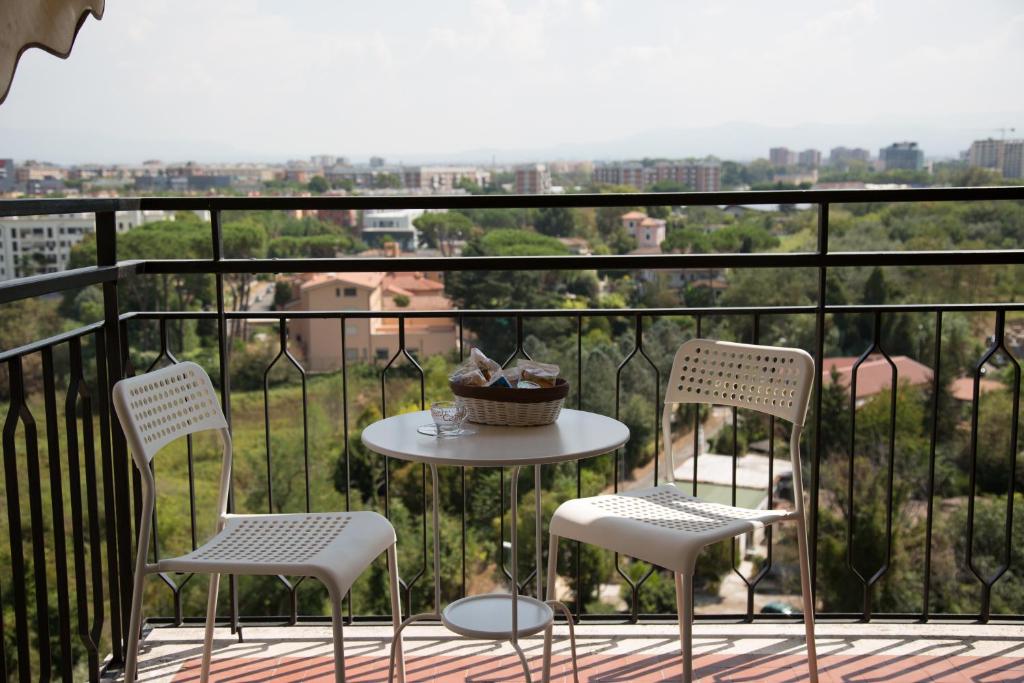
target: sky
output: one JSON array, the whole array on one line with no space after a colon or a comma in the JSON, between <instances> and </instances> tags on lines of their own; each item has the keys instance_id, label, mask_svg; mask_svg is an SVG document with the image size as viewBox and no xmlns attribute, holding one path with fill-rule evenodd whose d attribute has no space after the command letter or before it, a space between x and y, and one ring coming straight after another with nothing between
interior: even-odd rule
<instances>
[{"instance_id":1,"label":"sky","mask_svg":"<svg viewBox=\"0 0 1024 683\"><path fill-rule=\"evenodd\" d=\"M63 163L165 161L282 161L321 153L343 155L357 162L378 154L392 161L492 160L716 155L741 159L765 156L770 146L861 146L873 149L896 140L919 140L930 157L954 155L975 139L1000 135L999 127L1015 127L1024 138L1024 5L1020 0L775 0L480 0L415 2L331 0L108 0L103 20L87 19L66 62L33 48L23 55L8 98L0 107L0 157L44 159Z\"/></svg>"}]
</instances>

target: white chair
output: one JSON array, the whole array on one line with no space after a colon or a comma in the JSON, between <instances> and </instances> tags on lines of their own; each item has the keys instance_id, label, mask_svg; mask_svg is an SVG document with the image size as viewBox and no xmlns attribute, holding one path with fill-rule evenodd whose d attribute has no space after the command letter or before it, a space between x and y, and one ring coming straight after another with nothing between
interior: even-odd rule
<instances>
[{"instance_id":1,"label":"white chair","mask_svg":"<svg viewBox=\"0 0 1024 683\"><path fill-rule=\"evenodd\" d=\"M555 583L558 541L563 538L597 545L674 571L683 663L683 681L692 682L692 581L697 555L706 546L783 520L797 523L800 571L810 681L818 681L814 636L814 613L809 574L799 443L814 377L814 362L810 355L800 349L778 348L696 339L684 343L676 354L668 384L662 421L666 458L666 483L632 491L567 501L556 510L551 521L547 587L549 600ZM782 418L793 423L790 447L793 475L795 510L755 510L705 502L683 493L674 484L674 463L671 450L671 414L677 403L700 403L741 407ZM550 643L544 645L544 679L548 681L550 666Z\"/></svg>"},{"instance_id":2,"label":"white chair","mask_svg":"<svg viewBox=\"0 0 1024 683\"><path fill-rule=\"evenodd\" d=\"M220 574L313 576L321 581L329 591L332 608L336 682L344 681L342 618L342 600L356 578L380 553L387 551L392 617L396 630L401 621L395 531L386 518L374 512L244 515L226 514L232 462L232 437L207 373L195 363L185 362L116 383L113 392L114 405L142 480L142 504L125 675L126 682L136 679L144 580L146 575L161 572L191 572L211 574L201 673L201 680L206 683L209 673ZM215 431L221 436L223 455L219 489L217 534L206 543L186 555L148 564L147 557L156 491L150 461L165 446L183 436L204 431ZM399 680L405 680L399 639Z\"/></svg>"}]
</instances>

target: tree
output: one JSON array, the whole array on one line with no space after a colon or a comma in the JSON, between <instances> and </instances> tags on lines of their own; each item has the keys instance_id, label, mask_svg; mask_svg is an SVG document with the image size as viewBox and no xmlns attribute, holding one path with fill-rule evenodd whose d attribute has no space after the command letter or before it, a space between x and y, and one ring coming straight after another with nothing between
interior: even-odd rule
<instances>
[{"instance_id":1,"label":"tree","mask_svg":"<svg viewBox=\"0 0 1024 683\"><path fill-rule=\"evenodd\" d=\"M224 253L229 258L262 258L266 256L267 244L267 235L264 226L252 217L248 217L223 224ZM228 287L230 298L230 307L232 311L248 310L249 295L254 276L249 273L233 273L225 276L225 282ZM229 329L229 337L234 340L243 329L243 320L233 319Z\"/></svg>"},{"instance_id":2,"label":"tree","mask_svg":"<svg viewBox=\"0 0 1024 683\"><path fill-rule=\"evenodd\" d=\"M569 207L545 207L538 210L534 223L535 229L542 234L554 237L568 237L573 233L575 224L573 212Z\"/></svg>"},{"instance_id":3,"label":"tree","mask_svg":"<svg viewBox=\"0 0 1024 683\"><path fill-rule=\"evenodd\" d=\"M402 178L396 174L386 173L379 173L373 177L373 187L379 189L401 189L404 185Z\"/></svg>"},{"instance_id":4,"label":"tree","mask_svg":"<svg viewBox=\"0 0 1024 683\"><path fill-rule=\"evenodd\" d=\"M671 180L660 180L646 189L651 192L661 192L665 193L672 192L688 192L693 191L692 187L684 183Z\"/></svg>"},{"instance_id":5,"label":"tree","mask_svg":"<svg viewBox=\"0 0 1024 683\"><path fill-rule=\"evenodd\" d=\"M496 278L491 272L465 271L448 273L445 283L446 292L461 309L534 308L556 307L562 298L558 291L563 282L560 271L509 271ZM557 240L534 232L518 230L495 230L469 240L463 252L463 256L530 256L567 254L567 249ZM509 348L511 320L499 318L493 319L467 318L465 325L476 334L483 350L490 355L498 356L500 351Z\"/></svg>"},{"instance_id":6,"label":"tree","mask_svg":"<svg viewBox=\"0 0 1024 683\"><path fill-rule=\"evenodd\" d=\"M324 177L320 175L316 175L308 182L308 187L309 191L318 194L322 194L326 192L330 189L330 185Z\"/></svg>"},{"instance_id":7,"label":"tree","mask_svg":"<svg viewBox=\"0 0 1024 683\"><path fill-rule=\"evenodd\" d=\"M426 213L420 216L413 221L415 227L420 231L425 242L429 247L439 249L443 255L449 256L454 253L454 242L468 239L480 231L467 216L461 213L453 212L445 213Z\"/></svg>"}]
</instances>

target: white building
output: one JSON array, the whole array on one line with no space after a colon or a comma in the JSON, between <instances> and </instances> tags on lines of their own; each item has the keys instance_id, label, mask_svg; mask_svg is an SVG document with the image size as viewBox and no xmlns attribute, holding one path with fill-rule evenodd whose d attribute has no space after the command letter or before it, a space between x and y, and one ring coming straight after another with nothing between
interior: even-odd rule
<instances>
[{"instance_id":1,"label":"white building","mask_svg":"<svg viewBox=\"0 0 1024 683\"><path fill-rule=\"evenodd\" d=\"M72 247L83 239L85 235L95 231L95 218L93 213L75 213L40 216L20 216L0 218L0 281L38 274L58 272L67 269ZM117 212L117 232L124 232L144 223L162 220L174 220L174 215L160 210Z\"/></svg>"},{"instance_id":2,"label":"white building","mask_svg":"<svg viewBox=\"0 0 1024 683\"><path fill-rule=\"evenodd\" d=\"M363 212L363 224L360 237L370 246L379 246L386 241L392 241L398 243L403 251L413 252L418 248L419 238L419 232L414 224L414 220L426 212L422 209L398 209L394 210L368 210Z\"/></svg>"}]
</instances>

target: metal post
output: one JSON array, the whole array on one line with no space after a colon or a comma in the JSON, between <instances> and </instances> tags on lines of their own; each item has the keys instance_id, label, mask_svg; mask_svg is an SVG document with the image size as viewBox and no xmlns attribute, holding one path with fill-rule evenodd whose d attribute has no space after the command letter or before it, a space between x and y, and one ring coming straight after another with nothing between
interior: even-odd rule
<instances>
[{"instance_id":1,"label":"metal post","mask_svg":"<svg viewBox=\"0 0 1024 683\"><path fill-rule=\"evenodd\" d=\"M129 474L130 463L125 438L118 421L111 412L109 423L114 470L115 495L114 499L115 519L106 522L117 526L117 555L119 571L119 610L111 614L111 638L122 645L126 644L127 632L122 631L122 624L128 623L130 608L133 569L132 563L133 536L131 527L132 519ZM105 389L109 401L113 387L123 376L123 354L119 324L118 281L103 282L104 323L103 327L106 353L107 383ZM96 213L97 262L98 266L114 266L117 262L116 239L116 214L113 210Z\"/></svg>"}]
</instances>

